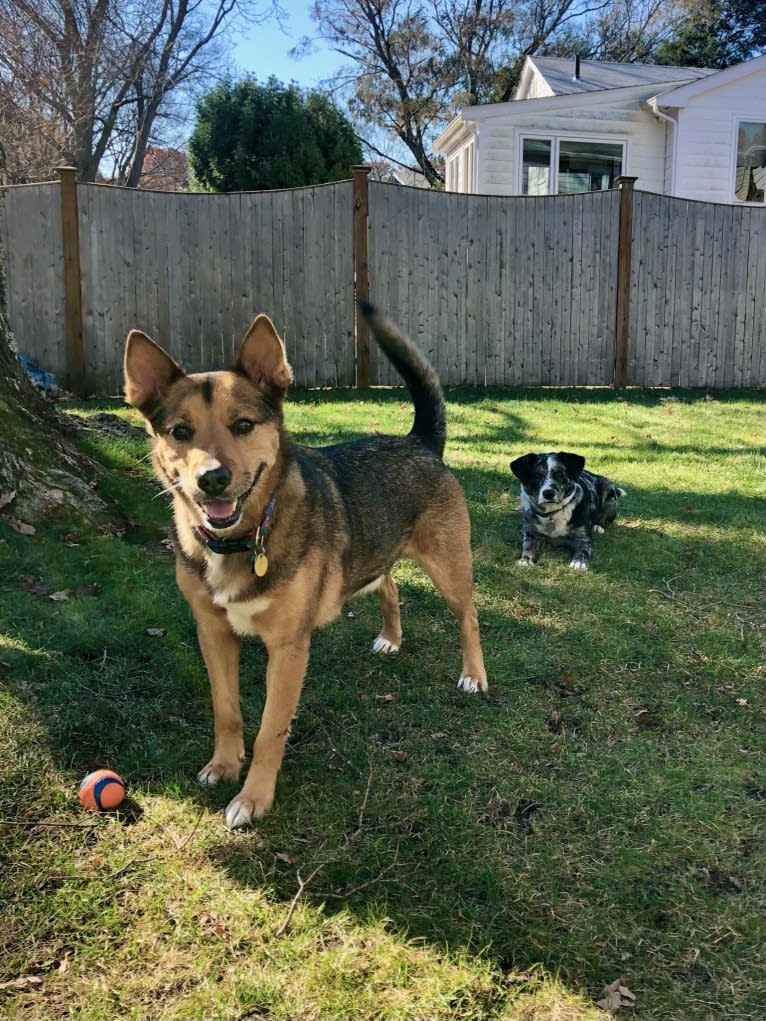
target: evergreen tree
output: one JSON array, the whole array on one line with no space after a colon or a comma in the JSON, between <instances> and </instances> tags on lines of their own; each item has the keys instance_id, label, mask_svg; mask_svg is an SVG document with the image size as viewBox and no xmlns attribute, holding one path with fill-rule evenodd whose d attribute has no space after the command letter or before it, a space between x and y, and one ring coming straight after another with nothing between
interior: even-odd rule
<instances>
[{"instance_id":1,"label":"evergreen tree","mask_svg":"<svg viewBox=\"0 0 766 1021\"><path fill-rule=\"evenodd\" d=\"M317 92L303 93L295 84L285 85L272 76L265 85L249 77L237 82L224 82L197 103L196 123L189 145L191 169L198 184L205 189L218 192L297 187L348 179L351 165L362 163L362 151L350 121L327 97Z\"/></svg>"}]
</instances>

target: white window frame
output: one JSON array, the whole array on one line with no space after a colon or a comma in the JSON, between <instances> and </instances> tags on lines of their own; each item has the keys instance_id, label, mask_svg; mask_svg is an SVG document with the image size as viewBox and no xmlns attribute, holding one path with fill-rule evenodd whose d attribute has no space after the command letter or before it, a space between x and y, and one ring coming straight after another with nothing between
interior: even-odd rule
<instances>
[{"instance_id":1,"label":"white window frame","mask_svg":"<svg viewBox=\"0 0 766 1021\"><path fill-rule=\"evenodd\" d=\"M749 200L742 200L736 197L735 191L736 181L737 157L740 124L745 123L766 123L766 119L763 115L757 116L744 116L736 114L733 118L731 153L728 187L729 199L732 204L739 207L746 207L763 208L766 203L766 188L764 192L764 197L763 201Z\"/></svg>"},{"instance_id":2,"label":"white window frame","mask_svg":"<svg viewBox=\"0 0 766 1021\"><path fill-rule=\"evenodd\" d=\"M472 139L465 147L464 152L464 171L463 192L467 194L474 192L475 143Z\"/></svg>"},{"instance_id":3,"label":"white window frame","mask_svg":"<svg viewBox=\"0 0 766 1021\"><path fill-rule=\"evenodd\" d=\"M445 183L445 190L449 192L458 192L458 177L460 153L448 157L446 164Z\"/></svg>"},{"instance_id":4,"label":"white window frame","mask_svg":"<svg viewBox=\"0 0 766 1021\"><path fill-rule=\"evenodd\" d=\"M621 170L621 175L626 175L628 171L629 139L611 136L584 134L565 132L548 132L518 129L515 146L516 160L516 171L515 175L516 189L516 194L523 195L523 144L525 139L532 139L551 142L551 175L549 195L559 195L559 154L561 142L589 142L619 145L622 147Z\"/></svg>"},{"instance_id":5,"label":"white window frame","mask_svg":"<svg viewBox=\"0 0 766 1021\"><path fill-rule=\"evenodd\" d=\"M460 147L446 162L445 173L445 190L449 192L462 193L471 193L473 189L475 166L475 143L472 141Z\"/></svg>"}]
</instances>

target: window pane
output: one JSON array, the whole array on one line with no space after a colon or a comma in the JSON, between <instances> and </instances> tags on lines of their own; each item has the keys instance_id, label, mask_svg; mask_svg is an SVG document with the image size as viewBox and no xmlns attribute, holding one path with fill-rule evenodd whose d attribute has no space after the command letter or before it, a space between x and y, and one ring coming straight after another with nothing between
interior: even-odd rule
<instances>
[{"instance_id":1,"label":"window pane","mask_svg":"<svg viewBox=\"0 0 766 1021\"><path fill-rule=\"evenodd\" d=\"M622 145L618 143L601 143L571 140L561 140L559 147L559 193L568 193L605 190L612 188L616 177L622 173Z\"/></svg>"},{"instance_id":2,"label":"window pane","mask_svg":"<svg viewBox=\"0 0 766 1021\"><path fill-rule=\"evenodd\" d=\"M522 195L546 195L550 193L551 162L552 142L549 140L524 138L523 143L523 158Z\"/></svg>"},{"instance_id":3,"label":"window pane","mask_svg":"<svg viewBox=\"0 0 766 1021\"><path fill-rule=\"evenodd\" d=\"M735 198L741 201L763 202L766 183L766 124L755 122L740 122L738 133L737 158L735 177Z\"/></svg>"}]
</instances>

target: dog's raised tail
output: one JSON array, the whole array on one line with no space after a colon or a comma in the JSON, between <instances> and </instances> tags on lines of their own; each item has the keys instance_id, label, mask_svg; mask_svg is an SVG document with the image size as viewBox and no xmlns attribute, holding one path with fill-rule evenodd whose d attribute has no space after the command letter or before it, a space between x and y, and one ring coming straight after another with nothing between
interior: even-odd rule
<instances>
[{"instance_id":1,"label":"dog's raised tail","mask_svg":"<svg viewBox=\"0 0 766 1021\"><path fill-rule=\"evenodd\" d=\"M446 439L446 410L441 386L437 373L415 344L394 325L391 321L368 302L359 301L360 311L370 328L378 343L404 380L413 400L415 415L410 434L417 437L430 449L442 458Z\"/></svg>"}]
</instances>

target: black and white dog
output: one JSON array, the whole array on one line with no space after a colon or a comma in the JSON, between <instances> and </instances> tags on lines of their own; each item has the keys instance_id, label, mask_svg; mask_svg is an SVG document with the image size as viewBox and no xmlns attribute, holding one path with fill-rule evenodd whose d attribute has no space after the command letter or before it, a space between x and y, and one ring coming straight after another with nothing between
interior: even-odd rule
<instances>
[{"instance_id":1,"label":"black and white dog","mask_svg":"<svg viewBox=\"0 0 766 1021\"><path fill-rule=\"evenodd\" d=\"M521 483L521 504L523 516L521 566L532 566L537 562L546 540L563 545L572 552L571 568L587 570L593 550L593 534L602 532L616 518L618 498L627 494L607 477L584 470L585 458L575 453L559 452L555 453L529 453L512 461L509 467Z\"/></svg>"}]
</instances>

